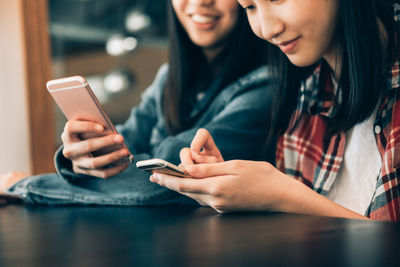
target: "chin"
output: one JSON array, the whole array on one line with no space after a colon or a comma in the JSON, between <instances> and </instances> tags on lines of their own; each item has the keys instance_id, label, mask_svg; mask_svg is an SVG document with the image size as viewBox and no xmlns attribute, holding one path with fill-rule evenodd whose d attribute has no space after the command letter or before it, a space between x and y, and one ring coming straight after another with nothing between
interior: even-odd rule
<instances>
[{"instance_id":1,"label":"chin","mask_svg":"<svg viewBox=\"0 0 400 267\"><path fill-rule=\"evenodd\" d=\"M216 42L215 40L209 40L203 39L193 40L192 38L192 42L196 45L202 48L209 48L215 46Z\"/></svg>"},{"instance_id":2,"label":"chin","mask_svg":"<svg viewBox=\"0 0 400 267\"><path fill-rule=\"evenodd\" d=\"M287 55L291 63L298 67L308 67L316 63L319 59L312 58L308 57L304 57L293 55Z\"/></svg>"},{"instance_id":3,"label":"chin","mask_svg":"<svg viewBox=\"0 0 400 267\"><path fill-rule=\"evenodd\" d=\"M201 42L195 42L195 45L199 46L199 47L204 49L208 49L213 47L213 44Z\"/></svg>"}]
</instances>

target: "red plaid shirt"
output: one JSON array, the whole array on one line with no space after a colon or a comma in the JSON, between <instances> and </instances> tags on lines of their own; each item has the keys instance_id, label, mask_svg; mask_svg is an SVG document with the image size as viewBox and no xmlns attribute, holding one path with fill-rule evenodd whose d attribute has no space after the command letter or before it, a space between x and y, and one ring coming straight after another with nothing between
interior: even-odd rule
<instances>
[{"instance_id":1,"label":"red plaid shirt","mask_svg":"<svg viewBox=\"0 0 400 267\"><path fill-rule=\"evenodd\" d=\"M330 138L326 138L327 123L324 119L332 114L335 90L330 79L320 79L321 73L320 65L307 80L303 82L300 91L297 109L292 116L288 129L283 135L279 137L276 155L278 169L301 181L320 194L325 195L329 192L337 176L343 160L346 141L346 136L344 132L337 134ZM387 93L378 108L374 124L374 131L379 152L382 159L382 167L377 182L373 199L365 215L375 220L385 220L400 221L400 105L399 62L397 61L391 68ZM394 4L395 13L396 29L400 30L400 5ZM324 89L321 94L319 87ZM398 36L400 39L400 34L398 30ZM321 86L320 81L324 81Z\"/></svg>"}]
</instances>

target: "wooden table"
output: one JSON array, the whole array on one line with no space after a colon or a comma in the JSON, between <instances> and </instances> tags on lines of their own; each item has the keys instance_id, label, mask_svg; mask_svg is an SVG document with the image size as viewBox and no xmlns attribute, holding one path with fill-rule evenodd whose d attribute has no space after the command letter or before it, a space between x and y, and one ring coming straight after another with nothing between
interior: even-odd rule
<instances>
[{"instance_id":1,"label":"wooden table","mask_svg":"<svg viewBox=\"0 0 400 267\"><path fill-rule=\"evenodd\" d=\"M376 222L276 213L241 213L220 215L208 208L196 208L180 206L138 207L24 206L23 205L0 206L0 266L188 266L364 266L399 266L400 242L400 224L385 222Z\"/></svg>"}]
</instances>

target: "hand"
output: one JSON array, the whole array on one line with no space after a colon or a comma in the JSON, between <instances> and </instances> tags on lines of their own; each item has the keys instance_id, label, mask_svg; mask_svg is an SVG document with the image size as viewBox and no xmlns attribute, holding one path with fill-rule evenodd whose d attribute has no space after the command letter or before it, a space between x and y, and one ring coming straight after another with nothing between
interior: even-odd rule
<instances>
[{"instance_id":1,"label":"hand","mask_svg":"<svg viewBox=\"0 0 400 267\"><path fill-rule=\"evenodd\" d=\"M224 160L210 133L205 129L199 129L196 134L191 143L191 148L184 148L180 151L181 165L183 167L189 165L205 163L212 163L223 162Z\"/></svg>"},{"instance_id":2,"label":"hand","mask_svg":"<svg viewBox=\"0 0 400 267\"><path fill-rule=\"evenodd\" d=\"M235 160L219 163L192 165L186 166L186 170L192 178L180 178L162 174L152 174L150 180L189 197L197 201L202 205L210 206L220 213L233 211L248 210L281 210L284 203L282 197L285 196L287 188L298 182L279 171L269 163L263 162Z\"/></svg>"},{"instance_id":3,"label":"hand","mask_svg":"<svg viewBox=\"0 0 400 267\"><path fill-rule=\"evenodd\" d=\"M97 123L86 121L68 121L66 124L63 132L61 138L64 145L63 151L63 155L72 161L74 172L85 174L101 178L108 178L121 172L127 168L127 165L118 166L110 168L103 168L106 166L126 156L130 153L124 148L107 154L95 157L90 156L90 153L109 146L123 143L123 138L121 135L112 133L108 134L104 132L104 127ZM82 140L79 136L92 134L97 135L104 135L99 137L93 137Z\"/></svg>"},{"instance_id":4,"label":"hand","mask_svg":"<svg viewBox=\"0 0 400 267\"><path fill-rule=\"evenodd\" d=\"M8 195L4 192L8 189L14 185L18 182L24 179L29 176L29 175L23 172L10 171L10 172L0 176L0 195L5 196L7 196Z\"/></svg>"},{"instance_id":5,"label":"hand","mask_svg":"<svg viewBox=\"0 0 400 267\"><path fill-rule=\"evenodd\" d=\"M187 196L197 201L202 205L210 206L220 213L235 211L253 211L262 210L288 212L304 214L350 218L367 220L370 219L354 212L330 200L314 191L304 184L281 172L267 162L261 162L236 160L218 163L191 165L187 166L186 170L192 178L181 178L158 173L151 176L150 181L154 182Z\"/></svg>"}]
</instances>

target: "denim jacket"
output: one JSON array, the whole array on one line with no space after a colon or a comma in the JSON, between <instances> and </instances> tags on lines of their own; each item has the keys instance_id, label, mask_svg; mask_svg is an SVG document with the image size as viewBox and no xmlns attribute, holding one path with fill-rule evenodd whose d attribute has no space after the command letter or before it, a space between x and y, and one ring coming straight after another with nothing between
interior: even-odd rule
<instances>
[{"instance_id":1,"label":"denim jacket","mask_svg":"<svg viewBox=\"0 0 400 267\"><path fill-rule=\"evenodd\" d=\"M243 76L222 90L215 96L212 86L206 91L206 95L194 105L191 115L198 116L193 127L174 136L168 134L162 112L162 95L168 72L168 64L160 68L152 85L143 93L140 105L134 108L125 124L116 127L123 136L128 147L134 156L135 161L159 157L175 164L179 164L179 151L184 147L189 147L192 139L199 128L205 128L211 133L225 160L236 159L261 160L273 161L275 145L265 146L267 128L266 123L273 92L268 87L271 77L265 65ZM121 173L106 180L80 174L75 174L72 170L72 163L62 155L62 147L56 152L55 161L57 173L32 176L19 182L8 190L9 194L21 197L28 203L55 204L89 204L112 205L144 205L178 203L196 204L192 200L175 192L150 182L149 178L150 174L139 169L133 164Z\"/></svg>"}]
</instances>

